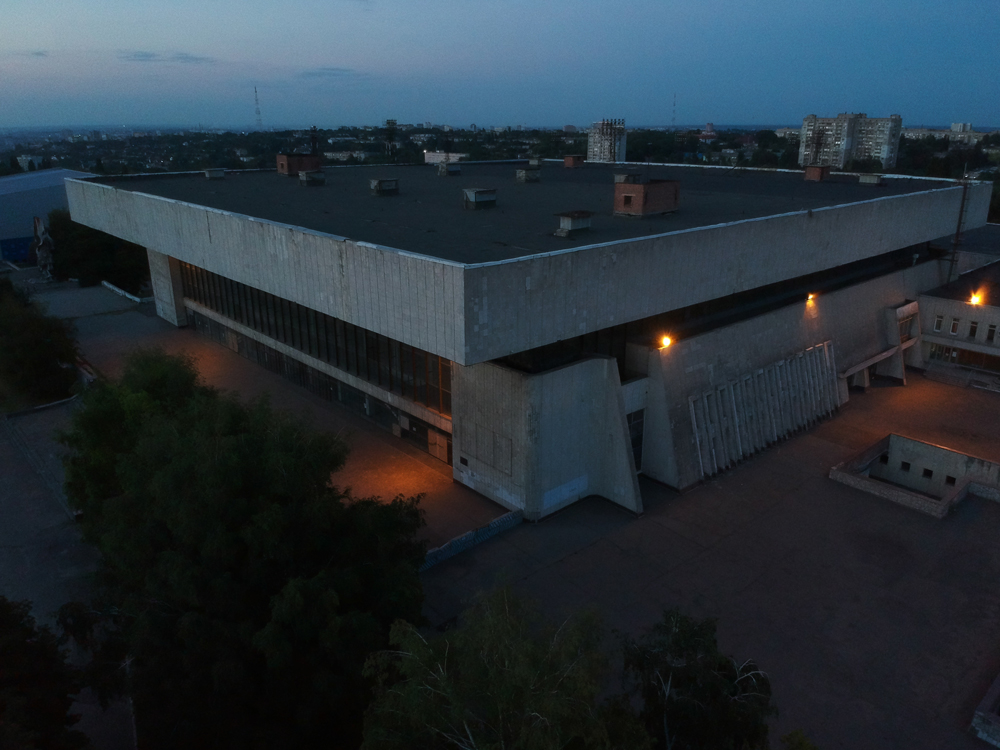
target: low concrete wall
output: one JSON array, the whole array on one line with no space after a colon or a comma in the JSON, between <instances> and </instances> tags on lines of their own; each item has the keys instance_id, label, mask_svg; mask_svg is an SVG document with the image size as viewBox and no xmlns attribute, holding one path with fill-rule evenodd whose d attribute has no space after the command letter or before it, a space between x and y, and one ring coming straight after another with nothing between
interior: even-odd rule
<instances>
[{"instance_id":1,"label":"low concrete wall","mask_svg":"<svg viewBox=\"0 0 1000 750\"><path fill-rule=\"evenodd\" d=\"M1000 464L957 452L947 448L894 434L890 434L876 443L853 455L830 470L829 477L841 483L940 519L969 494L1000 502ZM925 470L932 472L931 476L925 476ZM903 468L904 461L908 468Z\"/></svg>"},{"instance_id":2,"label":"low concrete wall","mask_svg":"<svg viewBox=\"0 0 1000 750\"><path fill-rule=\"evenodd\" d=\"M454 478L508 508L523 510L527 520L538 519L589 495L600 495L638 514L642 509L616 362L613 358L595 357L539 374L526 374L490 362L468 367L456 366L453 387L454 400L453 429Z\"/></svg>"}]
</instances>

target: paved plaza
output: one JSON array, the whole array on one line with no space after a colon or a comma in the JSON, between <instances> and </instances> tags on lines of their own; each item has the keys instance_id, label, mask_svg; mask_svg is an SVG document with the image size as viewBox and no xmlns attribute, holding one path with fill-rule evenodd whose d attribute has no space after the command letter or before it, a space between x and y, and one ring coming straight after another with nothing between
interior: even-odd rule
<instances>
[{"instance_id":1,"label":"paved plaza","mask_svg":"<svg viewBox=\"0 0 1000 750\"><path fill-rule=\"evenodd\" d=\"M426 613L435 625L456 615L474 593L502 577L557 618L588 607L599 612L609 626L634 634L657 620L665 607L678 607L690 616L718 618L720 646L739 659L753 657L770 674L779 711L775 736L800 727L824 750L835 748L975 748L984 746L965 732L975 709L1000 667L1000 505L977 498L965 499L951 516L939 521L828 480L828 468L892 431L1000 461L1000 395L935 383L915 374L906 386L880 387L853 396L837 417L757 456L731 472L681 496L647 479L641 482L646 513L638 520L606 501L593 497L537 524L525 524L425 573Z\"/></svg>"},{"instance_id":2,"label":"paved plaza","mask_svg":"<svg viewBox=\"0 0 1000 750\"><path fill-rule=\"evenodd\" d=\"M682 496L646 479L640 483L646 512L639 519L605 500L591 497L541 522L521 525L424 573L427 616L434 626L455 617L477 591L506 579L555 618L586 608L597 609L610 627L635 633L655 622L664 608L675 606L693 616L718 618L721 647L738 658L754 657L771 676L779 709L774 736L800 727L822 748L982 748L966 731L973 711L1000 667L1000 505L971 497L940 522L828 480L828 468L892 431L1000 462L1000 394L954 387L913 375L907 386L881 386L853 396L838 415ZM125 353L139 345L192 355L206 383L250 397L267 393L275 406L303 416L315 427L343 434L353 449L339 480L360 496L425 493L426 537L432 547L498 516L505 510L451 480L451 468L337 405L329 404L217 344L157 319L150 304L127 304L107 290L76 294L76 302L53 288L49 308L75 322L83 356L101 373L117 375ZM42 621L63 601L86 594L86 576L95 563L57 498L62 469L51 431L65 424L73 404L13 418L0 434L2 592L8 596L33 599ZM102 748L124 747L114 739L99 743Z\"/></svg>"}]
</instances>

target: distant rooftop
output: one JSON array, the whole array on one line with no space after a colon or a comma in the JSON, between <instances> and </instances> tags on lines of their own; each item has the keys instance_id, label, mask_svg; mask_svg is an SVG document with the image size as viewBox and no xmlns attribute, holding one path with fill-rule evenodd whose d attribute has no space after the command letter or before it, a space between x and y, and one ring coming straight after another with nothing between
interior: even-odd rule
<instances>
[{"instance_id":1,"label":"distant rooftop","mask_svg":"<svg viewBox=\"0 0 1000 750\"><path fill-rule=\"evenodd\" d=\"M958 249L962 251L1000 256L1000 224L988 224L984 226L963 232ZM951 249L954 235L951 234L933 241L931 245L947 250Z\"/></svg>"},{"instance_id":2,"label":"distant rooftop","mask_svg":"<svg viewBox=\"0 0 1000 750\"><path fill-rule=\"evenodd\" d=\"M987 265L962 274L959 278L952 282L923 293L923 295L940 298L965 301L969 300L974 293L981 295L981 304L987 306L1000 307L1000 261L995 261Z\"/></svg>"},{"instance_id":3,"label":"distant rooftop","mask_svg":"<svg viewBox=\"0 0 1000 750\"><path fill-rule=\"evenodd\" d=\"M461 163L461 176L439 177L435 166L326 167L326 185L303 188L298 179L282 176L273 171L229 172L223 180L206 180L202 173L96 178L116 188L155 195L463 263L489 262L575 247L630 239L723 223L923 191L948 185L939 181L887 178L883 186L860 185L854 176L833 176L820 183L806 183L801 172L791 173L675 166L627 167L650 178L680 180L680 203L676 213L640 219L613 217L614 173L627 170L601 163L568 170L559 162L543 162L539 183L518 183L514 174L522 163ZM593 211L592 229L568 239L553 235L559 224L556 214L569 211ZM463 188L496 189L496 208L474 211L463 208ZM380 197L371 195L370 179L400 178L399 196Z\"/></svg>"},{"instance_id":4,"label":"distant rooftop","mask_svg":"<svg viewBox=\"0 0 1000 750\"><path fill-rule=\"evenodd\" d=\"M3 195L63 185L66 178L84 178L94 176L89 173L59 168L51 168L0 177L0 195Z\"/></svg>"}]
</instances>

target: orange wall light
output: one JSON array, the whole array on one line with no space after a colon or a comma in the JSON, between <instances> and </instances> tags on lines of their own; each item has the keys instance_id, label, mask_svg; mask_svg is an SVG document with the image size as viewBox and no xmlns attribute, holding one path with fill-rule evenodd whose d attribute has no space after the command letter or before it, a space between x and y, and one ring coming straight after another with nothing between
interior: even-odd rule
<instances>
[{"instance_id":1,"label":"orange wall light","mask_svg":"<svg viewBox=\"0 0 1000 750\"><path fill-rule=\"evenodd\" d=\"M661 349L669 347L672 343L672 339L668 336L663 336L661 340Z\"/></svg>"},{"instance_id":2,"label":"orange wall light","mask_svg":"<svg viewBox=\"0 0 1000 750\"><path fill-rule=\"evenodd\" d=\"M982 295L978 292L972 294L969 301L973 305L977 305L981 304L982 299Z\"/></svg>"}]
</instances>

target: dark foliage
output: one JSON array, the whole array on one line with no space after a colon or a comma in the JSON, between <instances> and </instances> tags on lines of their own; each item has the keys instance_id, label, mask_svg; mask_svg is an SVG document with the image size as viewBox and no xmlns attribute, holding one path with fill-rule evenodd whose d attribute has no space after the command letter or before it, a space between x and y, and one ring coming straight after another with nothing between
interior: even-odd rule
<instances>
[{"instance_id":1,"label":"dark foliage","mask_svg":"<svg viewBox=\"0 0 1000 750\"><path fill-rule=\"evenodd\" d=\"M48 401L67 397L77 378L76 362L76 346L70 326L63 321L46 315L7 278L0 278L0 382L16 393L33 400Z\"/></svg>"},{"instance_id":2,"label":"dark foliage","mask_svg":"<svg viewBox=\"0 0 1000 750\"><path fill-rule=\"evenodd\" d=\"M629 688L642 702L642 717L647 730L655 739L655 747L670 750L765 750L768 746L768 717L777 712L771 704L771 689L768 677L751 660L739 663L719 652L716 639L716 629L714 620L695 621L674 610L664 612L664 619L638 640L626 639L624 671Z\"/></svg>"},{"instance_id":3,"label":"dark foliage","mask_svg":"<svg viewBox=\"0 0 1000 750\"><path fill-rule=\"evenodd\" d=\"M574 617L557 628L540 621L535 612L506 587L482 596L462 616L460 626L449 634L428 641L408 622L395 623L390 639L394 650L378 653L369 660L366 671L378 681L377 693L365 720L365 750L444 750L448 748L509 748L513 750L539 750L616 748L640 750L649 746L649 740L628 703L620 697L603 702L598 699L608 675L608 661L601 647L602 630L593 616Z\"/></svg>"},{"instance_id":4,"label":"dark foliage","mask_svg":"<svg viewBox=\"0 0 1000 750\"><path fill-rule=\"evenodd\" d=\"M47 627L38 627L30 614L30 602L11 602L0 595L0 748L15 750L71 750L88 747L89 743L83 734L71 728L80 717L69 713L73 697L81 688L78 672L66 663L58 641Z\"/></svg>"},{"instance_id":5,"label":"dark foliage","mask_svg":"<svg viewBox=\"0 0 1000 750\"><path fill-rule=\"evenodd\" d=\"M56 209L48 214L49 233L53 241L54 274L60 279L75 278L84 286L96 285L106 280L134 294L138 294L149 277L148 259L144 248L116 237L74 222L66 209Z\"/></svg>"},{"instance_id":6,"label":"dark foliage","mask_svg":"<svg viewBox=\"0 0 1000 750\"><path fill-rule=\"evenodd\" d=\"M81 514L83 534L103 552L103 604L94 611L64 611L68 624L97 653L94 674L111 674L110 666L127 652L141 738L145 747L281 748L288 747L357 747L369 689L361 671L368 654L387 646L390 623L400 618L419 621L422 594L417 571L425 550L413 537L422 522L416 499L356 499L331 484L331 474L342 468L347 448L334 436L312 433L259 401L246 406L199 383L191 362L156 352L138 352L129 359L119 383L99 382L86 392L63 442L73 450L67 464L67 495Z\"/></svg>"}]
</instances>

